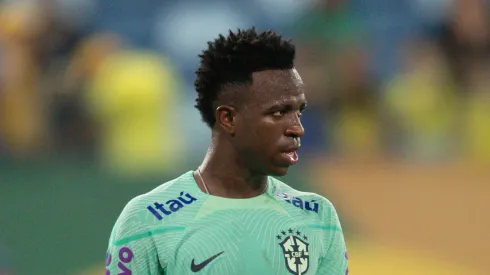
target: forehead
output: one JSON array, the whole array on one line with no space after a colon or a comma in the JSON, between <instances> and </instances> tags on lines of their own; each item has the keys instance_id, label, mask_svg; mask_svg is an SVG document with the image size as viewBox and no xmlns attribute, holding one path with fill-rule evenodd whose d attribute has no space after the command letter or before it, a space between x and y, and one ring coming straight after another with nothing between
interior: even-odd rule
<instances>
[{"instance_id":1,"label":"forehead","mask_svg":"<svg viewBox=\"0 0 490 275\"><path fill-rule=\"evenodd\" d=\"M274 102L288 100L304 100L304 87L303 82L297 70L293 68L294 69L282 70L271 70L256 72L253 75L253 79L252 90L253 100L262 103Z\"/></svg>"}]
</instances>

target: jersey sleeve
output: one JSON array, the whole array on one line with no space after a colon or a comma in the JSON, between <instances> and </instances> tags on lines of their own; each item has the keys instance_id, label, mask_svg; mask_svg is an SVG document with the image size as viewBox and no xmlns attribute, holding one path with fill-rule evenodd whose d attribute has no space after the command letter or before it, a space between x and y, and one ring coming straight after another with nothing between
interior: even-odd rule
<instances>
[{"instance_id":1,"label":"jersey sleeve","mask_svg":"<svg viewBox=\"0 0 490 275\"><path fill-rule=\"evenodd\" d=\"M158 255L157 250L147 225L145 224L144 212L140 210L143 206L139 204L137 199L133 199L123 210L116 222L112 230L106 255L106 275L155 275L164 274Z\"/></svg>"},{"instance_id":2,"label":"jersey sleeve","mask_svg":"<svg viewBox=\"0 0 490 275\"><path fill-rule=\"evenodd\" d=\"M317 274L328 275L348 275L348 258L344 236L338 215L333 205L329 201L327 204L327 210L324 217L325 235L325 254L321 261Z\"/></svg>"}]
</instances>

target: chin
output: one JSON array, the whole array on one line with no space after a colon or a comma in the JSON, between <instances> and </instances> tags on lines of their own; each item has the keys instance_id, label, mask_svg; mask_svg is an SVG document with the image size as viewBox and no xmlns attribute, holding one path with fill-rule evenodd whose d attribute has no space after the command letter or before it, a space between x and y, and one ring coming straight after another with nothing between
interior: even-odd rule
<instances>
[{"instance_id":1,"label":"chin","mask_svg":"<svg viewBox=\"0 0 490 275\"><path fill-rule=\"evenodd\" d=\"M284 176L288 173L289 167L274 167L274 168L270 170L268 174L271 176L280 177Z\"/></svg>"}]
</instances>

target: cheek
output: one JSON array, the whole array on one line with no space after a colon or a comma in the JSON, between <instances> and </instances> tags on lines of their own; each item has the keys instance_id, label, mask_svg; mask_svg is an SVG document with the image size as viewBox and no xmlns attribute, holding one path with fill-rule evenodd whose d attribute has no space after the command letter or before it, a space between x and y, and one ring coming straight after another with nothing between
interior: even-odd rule
<instances>
[{"instance_id":1,"label":"cheek","mask_svg":"<svg viewBox=\"0 0 490 275\"><path fill-rule=\"evenodd\" d=\"M252 151L258 154L263 155L269 152L276 150L276 146L281 136L278 125L275 125L270 122L263 121L262 122L253 124L251 123L241 125L237 132L237 138L239 135L239 143L243 146L242 148L248 151Z\"/></svg>"},{"instance_id":2,"label":"cheek","mask_svg":"<svg viewBox=\"0 0 490 275\"><path fill-rule=\"evenodd\" d=\"M265 150L269 151L277 149L275 147L280 139L281 135L277 130L276 128L272 127L260 127L254 134L255 138L260 142L260 147L264 150Z\"/></svg>"},{"instance_id":3,"label":"cheek","mask_svg":"<svg viewBox=\"0 0 490 275\"><path fill-rule=\"evenodd\" d=\"M268 135L266 130L256 128L252 128L245 132L244 131L243 140L243 144L246 144L248 148L252 151L264 152L265 149L269 147L270 139L271 138L269 134Z\"/></svg>"}]
</instances>

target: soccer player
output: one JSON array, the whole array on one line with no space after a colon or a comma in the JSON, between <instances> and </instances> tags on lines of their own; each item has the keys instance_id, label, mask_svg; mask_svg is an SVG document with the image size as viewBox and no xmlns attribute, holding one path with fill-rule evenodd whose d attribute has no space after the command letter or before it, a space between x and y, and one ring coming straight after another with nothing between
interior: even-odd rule
<instances>
[{"instance_id":1,"label":"soccer player","mask_svg":"<svg viewBox=\"0 0 490 275\"><path fill-rule=\"evenodd\" d=\"M286 175L289 167L298 161L297 151L304 132L300 119L306 103L302 80L294 67L295 48L292 43L271 31L259 33L253 28L230 33L227 37L221 36L210 43L200 56L201 62L195 83L197 94L196 107L211 130L212 140L203 162L199 167L161 185L149 192L132 199L125 207L116 222L111 234L106 259L106 274L165 274L172 275L195 274L242 275L299 274L347 275L347 255L342 229L335 209L327 199L317 194L297 191L274 177Z\"/></svg>"}]
</instances>

